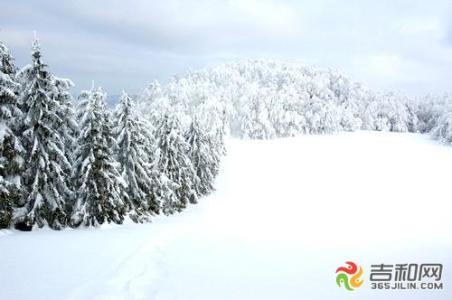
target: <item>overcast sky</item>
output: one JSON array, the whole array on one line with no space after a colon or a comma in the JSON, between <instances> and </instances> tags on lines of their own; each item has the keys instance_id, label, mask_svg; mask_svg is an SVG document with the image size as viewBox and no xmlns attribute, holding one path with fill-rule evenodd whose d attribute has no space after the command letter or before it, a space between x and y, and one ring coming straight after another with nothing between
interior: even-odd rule
<instances>
[{"instance_id":1,"label":"overcast sky","mask_svg":"<svg viewBox=\"0 0 452 300\"><path fill-rule=\"evenodd\" d=\"M308 65L339 70L352 78L379 90L397 90L412 94L452 91L452 1L448 0L313 0L309 1L293 0L233 0L229 1L209 0L169 0L49 1L2 1L0 12L0 39L6 42L15 57L18 66L29 63L33 30L37 30L41 42L44 59L54 74L72 79L76 84L76 90L90 88L92 79L113 95L124 88L131 92L137 92L154 79L166 80L173 75L221 62L249 58L266 58L304 63Z\"/></svg>"}]
</instances>

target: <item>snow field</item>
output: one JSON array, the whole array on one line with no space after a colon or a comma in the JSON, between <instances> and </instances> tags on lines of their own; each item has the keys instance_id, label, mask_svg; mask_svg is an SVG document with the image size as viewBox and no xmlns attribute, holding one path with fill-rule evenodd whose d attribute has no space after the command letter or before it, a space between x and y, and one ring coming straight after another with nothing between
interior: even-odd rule
<instances>
[{"instance_id":1,"label":"snow field","mask_svg":"<svg viewBox=\"0 0 452 300\"><path fill-rule=\"evenodd\" d=\"M216 181L216 191L179 215L156 218L152 224L109 225L96 228L56 231L45 229L30 233L7 231L0 231L0 283L0 299L155 299L159 300L186 299L451 299L450 284L452 278L448 271L452 263L450 172L452 168L452 148L441 145L422 135L402 133L360 132L259 141L231 139L227 141L228 153L222 163L222 169ZM443 281L446 289L440 291L375 291L366 286L367 266L380 263L420 263L437 262L444 264ZM365 267L364 286L352 293L339 288L335 284L335 269L346 260L352 260Z\"/></svg>"}]
</instances>

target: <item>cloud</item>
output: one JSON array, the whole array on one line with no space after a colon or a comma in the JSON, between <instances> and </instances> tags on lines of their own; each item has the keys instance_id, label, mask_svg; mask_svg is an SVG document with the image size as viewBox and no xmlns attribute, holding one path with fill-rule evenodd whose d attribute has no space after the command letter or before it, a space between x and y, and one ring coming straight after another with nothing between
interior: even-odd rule
<instances>
[{"instance_id":1,"label":"cloud","mask_svg":"<svg viewBox=\"0 0 452 300\"><path fill-rule=\"evenodd\" d=\"M0 16L4 24L0 33L0 39L7 41L19 65L29 61L29 46L34 28L38 30L44 52L44 57L56 74L72 78L82 88L89 86L92 78L105 85L106 89L116 93L124 87L136 91L155 78L164 80L174 74L230 59L253 58L268 58L292 61L313 62L320 67L336 68L352 76L354 80L364 81L372 87L387 89L399 89L417 93L449 89L448 77L452 70L450 13L452 6L449 0L423 1L396 0L388 1L352 0L347 2L330 0L307 1L245 0L178 0L156 1L135 0L126 2L117 0L103 1L11 1L2 5Z\"/></svg>"},{"instance_id":2,"label":"cloud","mask_svg":"<svg viewBox=\"0 0 452 300\"><path fill-rule=\"evenodd\" d=\"M59 15L67 24L71 24L86 32L96 32L101 35L125 43L129 43L159 51L181 54L205 54L210 52L238 47L252 45L256 39L284 37L295 28L296 18L290 8L284 5L267 1L255 1L251 0L239 1L177 1L171 0L154 5L148 1L135 1L133 5L125 6L123 1L111 0L108 4L108 9L104 9L104 2L69 2L57 6L48 4L48 11L55 15Z\"/></svg>"}]
</instances>

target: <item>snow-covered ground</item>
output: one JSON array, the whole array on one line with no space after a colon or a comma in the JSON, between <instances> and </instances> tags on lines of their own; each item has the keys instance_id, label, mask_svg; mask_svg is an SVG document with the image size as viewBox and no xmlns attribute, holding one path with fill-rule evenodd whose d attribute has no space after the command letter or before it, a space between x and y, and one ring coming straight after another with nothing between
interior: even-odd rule
<instances>
[{"instance_id":1,"label":"snow-covered ground","mask_svg":"<svg viewBox=\"0 0 452 300\"><path fill-rule=\"evenodd\" d=\"M331 135L260 141L229 140L227 155L216 183L217 191L177 216L156 218L152 224L115 226L111 225L96 229L65 230L61 232L42 230L30 233L0 230L0 299L154 299L158 300L181 299L371 299L452 299L452 180L452 147L443 146L422 135L372 132L356 132ZM346 260L352 260L365 267L380 263L419 263L438 262L444 264L442 291L385 291L371 290L368 285L368 269L363 277L365 286L352 292L336 287L334 270Z\"/></svg>"}]
</instances>

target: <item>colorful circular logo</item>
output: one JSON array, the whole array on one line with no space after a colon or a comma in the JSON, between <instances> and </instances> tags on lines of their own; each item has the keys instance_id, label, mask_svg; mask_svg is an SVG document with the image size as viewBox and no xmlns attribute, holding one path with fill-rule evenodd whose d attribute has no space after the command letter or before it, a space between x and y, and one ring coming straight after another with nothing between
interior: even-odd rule
<instances>
[{"instance_id":1,"label":"colorful circular logo","mask_svg":"<svg viewBox=\"0 0 452 300\"><path fill-rule=\"evenodd\" d=\"M342 287L349 291L352 291L358 288L363 284L363 280L360 279L363 273L363 269L360 265L359 267L353 262L347 260L346 266L342 266L336 269L336 274L337 274L336 278L336 282L339 287Z\"/></svg>"}]
</instances>

